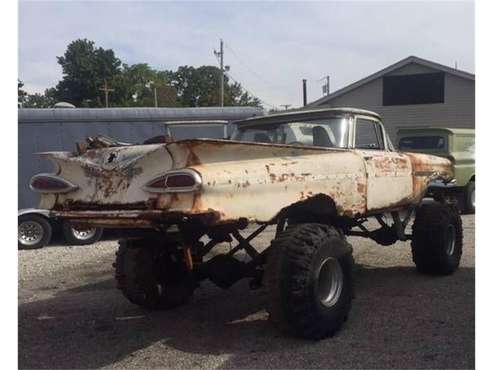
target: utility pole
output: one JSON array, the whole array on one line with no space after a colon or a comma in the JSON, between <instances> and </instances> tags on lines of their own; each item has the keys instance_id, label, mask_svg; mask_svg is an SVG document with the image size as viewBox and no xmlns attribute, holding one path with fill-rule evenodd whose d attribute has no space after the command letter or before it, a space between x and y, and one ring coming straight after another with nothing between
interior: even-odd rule
<instances>
[{"instance_id":1,"label":"utility pole","mask_svg":"<svg viewBox=\"0 0 493 370\"><path fill-rule=\"evenodd\" d=\"M326 76L325 78L326 80L326 84L322 86L322 89L323 95L329 95L330 93L330 76ZM324 79L323 77L322 80Z\"/></svg>"},{"instance_id":2,"label":"utility pole","mask_svg":"<svg viewBox=\"0 0 493 370\"><path fill-rule=\"evenodd\" d=\"M218 52L214 49L214 53L216 57L219 57L220 63L220 106L223 107L224 105L224 58L223 41L224 40L220 39L220 51Z\"/></svg>"},{"instance_id":3,"label":"utility pole","mask_svg":"<svg viewBox=\"0 0 493 370\"><path fill-rule=\"evenodd\" d=\"M157 90L155 86L154 87L154 105L157 109L158 105L157 94Z\"/></svg>"},{"instance_id":4,"label":"utility pole","mask_svg":"<svg viewBox=\"0 0 493 370\"><path fill-rule=\"evenodd\" d=\"M285 110L289 110L287 109L292 105L290 104L281 104L280 106L285 108Z\"/></svg>"},{"instance_id":5,"label":"utility pole","mask_svg":"<svg viewBox=\"0 0 493 370\"><path fill-rule=\"evenodd\" d=\"M307 80L305 79L302 80L303 88L303 106L306 106L307 104Z\"/></svg>"},{"instance_id":6,"label":"utility pole","mask_svg":"<svg viewBox=\"0 0 493 370\"><path fill-rule=\"evenodd\" d=\"M109 92L113 92L115 90L113 89L108 88L107 80L105 78L103 87L100 87L99 90L104 91L105 95L105 103L107 109L109 106Z\"/></svg>"}]
</instances>

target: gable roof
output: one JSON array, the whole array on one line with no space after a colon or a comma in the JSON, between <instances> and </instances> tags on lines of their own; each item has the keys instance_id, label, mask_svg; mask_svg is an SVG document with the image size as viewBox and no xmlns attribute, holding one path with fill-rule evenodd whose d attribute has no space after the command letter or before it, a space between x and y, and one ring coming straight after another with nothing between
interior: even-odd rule
<instances>
[{"instance_id":1,"label":"gable roof","mask_svg":"<svg viewBox=\"0 0 493 370\"><path fill-rule=\"evenodd\" d=\"M335 98L368 83L404 66L413 63L418 64L433 69L438 70L466 79L474 81L475 79L475 75L461 70L456 69L437 63L414 56L410 56L368 76L319 99L307 104L307 107L311 107L320 105L326 103Z\"/></svg>"}]
</instances>

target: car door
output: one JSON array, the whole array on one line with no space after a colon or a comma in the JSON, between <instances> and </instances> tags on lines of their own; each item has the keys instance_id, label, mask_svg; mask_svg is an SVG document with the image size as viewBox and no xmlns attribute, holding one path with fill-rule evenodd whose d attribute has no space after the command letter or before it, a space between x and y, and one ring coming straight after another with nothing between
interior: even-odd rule
<instances>
[{"instance_id":1,"label":"car door","mask_svg":"<svg viewBox=\"0 0 493 370\"><path fill-rule=\"evenodd\" d=\"M408 157L400 153L388 149L388 145L384 133L382 124L378 120L368 117L362 116L356 118L354 130L354 147L364 160L367 172L367 187L366 191L367 199L367 210L369 211L396 206L407 203L411 196L413 191L412 172L412 166Z\"/></svg>"}]
</instances>

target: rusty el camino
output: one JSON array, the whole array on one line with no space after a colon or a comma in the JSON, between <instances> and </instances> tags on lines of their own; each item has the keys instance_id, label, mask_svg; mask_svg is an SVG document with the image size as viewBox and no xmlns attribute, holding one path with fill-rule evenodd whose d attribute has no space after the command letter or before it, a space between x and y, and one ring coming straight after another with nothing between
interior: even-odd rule
<instances>
[{"instance_id":1,"label":"rusty el camino","mask_svg":"<svg viewBox=\"0 0 493 370\"><path fill-rule=\"evenodd\" d=\"M185 303L204 278L223 288L227 288L242 278L250 278L251 288L267 286L269 318L282 330L305 338L320 339L331 335L340 328L349 313L352 297L352 249L345 236L352 235L370 238L383 246L411 239L412 257L419 271L432 274L449 274L457 270L462 252L462 226L457 211L445 203L421 203L431 181L453 181L453 171L449 160L431 155L399 152L394 150L379 116L373 112L351 108L331 108L278 114L238 121L231 141L198 139L172 142L165 137L154 139L143 145L122 144L105 138L89 138L88 143L78 144L76 153L54 152L40 154L55 163L55 173L35 175L31 181L31 189L41 193L41 206L54 216L84 227L93 226L120 229L125 238L120 241L115 263L117 285L131 302L149 309L166 309ZM275 236L270 245L259 252L249 243L270 225L276 225ZM208 254L217 244L234 241L238 243L227 253L216 254L211 258ZM249 225L258 225L248 237L239 233ZM380 226L372 228L365 222L374 217ZM411 235L405 231L410 219L414 219ZM248 259L234 258L240 250L248 255Z\"/></svg>"}]
</instances>

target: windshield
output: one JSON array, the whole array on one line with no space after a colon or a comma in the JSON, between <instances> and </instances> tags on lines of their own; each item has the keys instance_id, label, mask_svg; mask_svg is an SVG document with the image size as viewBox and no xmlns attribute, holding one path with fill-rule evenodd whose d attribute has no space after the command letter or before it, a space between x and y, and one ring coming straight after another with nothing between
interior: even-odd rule
<instances>
[{"instance_id":1,"label":"windshield","mask_svg":"<svg viewBox=\"0 0 493 370\"><path fill-rule=\"evenodd\" d=\"M256 125L248 127L239 127L232 136L232 140L279 144L301 145L323 147L332 147L343 148L347 147L348 127L348 119L344 117L333 117L325 119L304 121L289 121L280 123L264 125Z\"/></svg>"}]
</instances>

